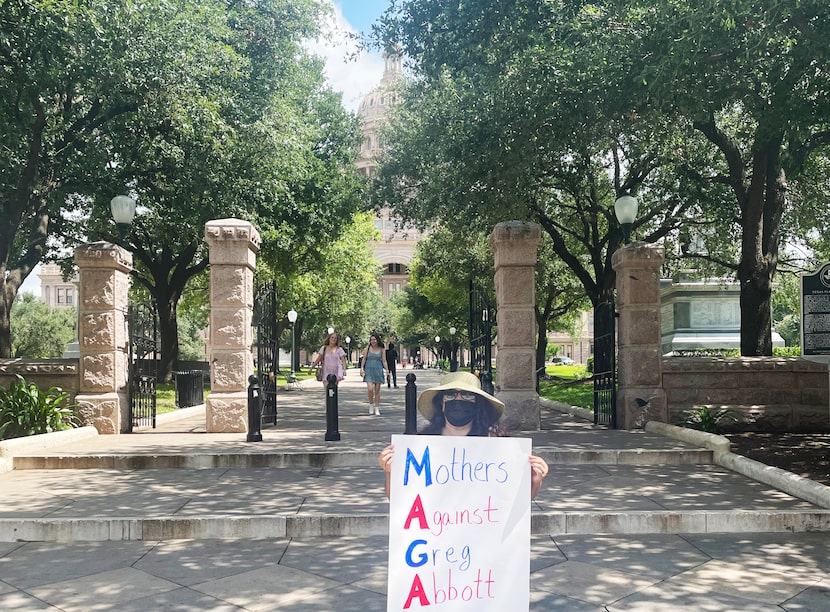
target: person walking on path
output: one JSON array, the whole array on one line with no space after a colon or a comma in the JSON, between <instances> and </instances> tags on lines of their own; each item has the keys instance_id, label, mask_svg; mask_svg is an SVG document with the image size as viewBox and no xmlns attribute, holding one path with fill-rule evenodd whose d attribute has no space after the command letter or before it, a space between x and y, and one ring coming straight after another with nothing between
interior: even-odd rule
<instances>
[{"instance_id":1,"label":"person walking on path","mask_svg":"<svg viewBox=\"0 0 830 612\"><path fill-rule=\"evenodd\" d=\"M339 336L335 333L330 333L325 343L319 350L312 364L312 367L322 363L322 380L324 391L327 387L328 383L328 375L335 374L338 383L345 378L347 369L346 354L339 342Z\"/></svg>"},{"instance_id":2,"label":"person walking on path","mask_svg":"<svg viewBox=\"0 0 830 612\"><path fill-rule=\"evenodd\" d=\"M384 372L387 368L386 358L384 348L379 338L375 333L369 336L369 344L364 351L360 373L364 381L367 385L368 401L368 414L373 415L380 416L380 389L384 379Z\"/></svg>"},{"instance_id":3,"label":"person walking on path","mask_svg":"<svg viewBox=\"0 0 830 612\"><path fill-rule=\"evenodd\" d=\"M390 342L389 346L386 350L386 354L387 374L386 379L388 389L390 386L390 377L391 379L391 384L397 389L396 374L396 363L399 356L394 344Z\"/></svg>"}]
</instances>

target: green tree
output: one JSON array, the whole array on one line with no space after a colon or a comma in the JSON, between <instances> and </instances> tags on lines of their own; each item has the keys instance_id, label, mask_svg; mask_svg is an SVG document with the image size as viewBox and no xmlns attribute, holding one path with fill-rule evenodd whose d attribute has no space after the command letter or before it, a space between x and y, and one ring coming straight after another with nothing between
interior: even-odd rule
<instances>
[{"instance_id":1,"label":"green tree","mask_svg":"<svg viewBox=\"0 0 830 612\"><path fill-rule=\"evenodd\" d=\"M607 24L628 36L628 45L621 47L630 81L641 84L641 91L629 100L620 100L623 108L657 108L667 117L688 121L712 146L717 155L715 166L698 168L702 180L727 186L732 200L719 202L722 219L730 221L722 230L737 229L741 236L736 269L741 288L741 354L746 355L771 355L771 298L784 226L782 220L788 212L788 192L794 179L804 178L815 154L826 154L830 140L830 105L826 104L830 77L824 68L828 63L830 22L824 1L782 0L764 3L741 0L726 4L709 0L671 0L664 2L615 2L607 4Z\"/></svg>"},{"instance_id":2,"label":"green tree","mask_svg":"<svg viewBox=\"0 0 830 612\"><path fill-rule=\"evenodd\" d=\"M22 293L16 298L11 314L11 327L14 357L28 359L39 359L60 358L68 344L76 338L76 328L77 316L75 308L57 308L51 307L30 293Z\"/></svg>"},{"instance_id":3,"label":"green tree","mask_svg":"<svg viewBox=\"0 0 830 612\"><path fill-rule=\"evenodd\" d=\"M648 241L673 236L688 248L704 240L707 248L680 252L735 270L742 287L742 352L748 355L771 354L769 301L791 181L804 174L813 158L827 149L829 105L825 104L828 18L819 1L782 0L760 8L756 2L740 1L726 6L713 1L558 3L524 0L454 4L444 0L404 0L393 3L380 29L380 40L396 40L414 64L413 112L396 128L382 197L407 204L424 218L431 217L427 202L445 200L455 207L468 201L508 218L537 218L554 241L554 248L579 277L595 305L614 285L607 263L616 246L610 205L621 192L637 190L644 205L638 234ZM562 238L581 239L592 236L582 251ZM678 234L681 224L694 229L691 242ZM579 212L569 211L566 194ZM525 203L528 215L513 202ZM742 237L736 250L733 235ZM801 194L810 194L805 180Z\"/></svg>"},{"instance_id":4,"label":"green tree","mask_svg":"<svg viewBox=\"0 0 830 612\"><path fill-rule=\"evenodd\" d=\"M124 117L137 112L163 85L185 74L178 58L182 45L195 39L192 28L181 28L181 19L175 19L179 9L193 13L199 4L158 0L141 3L112 3L95 0L83 2L51 2L35 0L17 0L0 3L0 120L5 144L0 150L0 217L4 218L0 233L0 357L10 356L9 311L21 284L49 249L47 238L78 234L79 211L91 193L103 183L103 172L109 163L117 163L106 146L108 129Z\"/></svg>"},{"instance_id":5,"label":"green tree","mask_svg":"<svg viewBox=\"0 0 830 612\"><path fill-rule=\"evenodd\" d=\"M550 239L553 253L570 268L594 308L611 301L616 280L610 259L623 240L612 208L618 196L638 191L642 210L633 230L646 241L658 241L676 233L683 219L700 199L702 190L673 168L690 166L706 152L698 146L677 146L691 136L689 126L668 121L654 112L623 113L616 99L633 88L618 63L609 62L622 38L608 34L592 13L559 4L528 1L452 3L447 0L404 0L393 5L379 34L383 40L394 40L412 61L414 77L405 90L386 137L389 146L376 182L375 203L392 202L399 213L424 225L436 222L461 234L472 228L487 231L506 218L538 222ZM595 316L597 334L610 327L609 317Z\"/></svg>"},{"instance_id":6,"label":"green tree","mask_svg":"<svg viewBox=\"0 0 830 612\"><path fill-rule=\"evenodd\" d=\"M373 259L368 242L376 236L372 214L363 212L353 216L350 222L339 223L340 236L336 239L314 239L318 253L313 253L309 247L298 247L298 256L292 267L293 273L287 273L282 266L285 254L264 249L257 274L257 283L263 283L270 279L276 283L278 299L280 304L280 332L291 328L286 315L292 307L298 314L295 330L298 350L302 348L310 353L319 349L325 339L328 327L335 327L343 344L346 334L354 338L353 347L360 346L374 325L381 300L378 281L381 271L379 264Z\"/></svg>"},{"instance_id":7,"label":"green tree","mask_svg":"<svg viewBox=\"0 0 830 612\"><path fill-rule=\"evenodd\" d=\"M201 234L205 223L211 219L233 217L248 219L261 228L267 254L283 253L283 264L288 253L320 255L322 241L336 239L343 226L342 219L350 217L359 205L359 183L351 163L357 128L339 104L339 96L324 88L321 64L302 51L301 40L313 33L319 7L311 1L261 0L255 4L233 4L206 33L206 44L224 48L226 57L215 53L215 68L207 71L203 58L211 49L197 48L186 59L200 66L196 76L183 84L185 92L176 88L163 92L158 108L149 108L150 120L142 113L130 118L126 137L112 143L122 164L110 169L116 183L129 185L148 209L136 219L128 243L138 262L135 275L153 297L160 311L161 371L166 377L178 356L177 304L188 281L207 267L207 250ZM107 221L105 206L97 208L99 228ZM319 236L319 241L304 239L308 235Z\"/></svg>"},{"instance_id":8,"label":"green tree","mask_svg":"<svg viewBox=\"0 0 830 612\"><path fill-rule=\"evenodd\" d=\"M266 235L286 253L303 250L308 233L329 239L337 237L342 220L359 208L359 183L350 162L358 126L339 106L339 97L324 88L321 63L309 56L300 43L313 34L324 6L314 0L258 0L242 3L161 0L113 5L93 0L83 3L3 2L2 27L8 28L0 42L9 45L10 68L3 72L3 123L15 126L13 145L4 149L0 206L9 206L8 234L0 236L0 256L6 239L8 255L3 296L11 296L45 250L47 235L54 234L68 246L89 238L119 241L109 218L108 199L126 191L138 199L140 212L123 244L135 254L135 278L147 288L159 307L163 376L167 376L178 352L176 307L188 280L205 269L207 262L202 233L206 220L238 216L275 231ZM3 312L0 304L0 351L3 355ZM19 232L30 226L38 231L27 238ZM44 40L54 47L44 54Z\"/></svg>"}]
</instances>

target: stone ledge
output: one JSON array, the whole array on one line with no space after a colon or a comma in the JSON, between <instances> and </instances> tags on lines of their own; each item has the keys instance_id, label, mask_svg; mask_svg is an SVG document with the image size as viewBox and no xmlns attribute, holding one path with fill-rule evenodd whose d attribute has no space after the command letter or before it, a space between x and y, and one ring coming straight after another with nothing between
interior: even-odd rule
<instances>
[{"instance_id":1,"label":"stone ledge","mask_svg":"<svg viewBox=\"0 0 830 612\"><path fill-rule=\"evenodd\" d=\"M728 438L724 436L672 425L655 421L648 421L645 427L646 431L669 437L698 446L702 446L714 451L729 452L731 448L731 444Z\"/></svg>"},{"instance_id":2,"label":"stone ledge","mask_svg":"<svg viewBox=\"0 0 830 612\"><path fill-rule=\"evenodd\" d=\"M297 537L388 536L388 513L368 513L356 515L310 514L291 514L267 516L209 515L198 517L163 516L149 518L143 517L69 518L22 518L0 519L0 542L40 541L44 542L160 540L234 538L251 539ZM689 511L569 512L531 512L531 535L569 535L720 533L762 533L830 531L830 510L772 511L768 510L722 511L693 510Z\"/></svg>"},{"instance_id":3,"label":"stone ledge","mask_svg":"<svg viewBox=\"0 0 830 612\"><path fill-rule=\"evenodd\" d=\"M648 422L645 430L684 441L700 440L698 443L714 450L714 463L754 480L773 487L790 495L804 500L826 509L830 509L830 487L779 468L768 465L730 452L731 446L727 438L718 435L656 422Z\"/></svg>"},{"instance_id":4,"label":"stone ledge","mask_svg":"<svg viewBox=\"0 0 830 612\"><path fill-rule=\"evenodd\" d=\"M34 453L57 446L71 443L95 437L99 435L97 430L90 425L74 429L5 440L0 443L0 457L12 458L17 455Z\"/></svg>"}]
</instances>

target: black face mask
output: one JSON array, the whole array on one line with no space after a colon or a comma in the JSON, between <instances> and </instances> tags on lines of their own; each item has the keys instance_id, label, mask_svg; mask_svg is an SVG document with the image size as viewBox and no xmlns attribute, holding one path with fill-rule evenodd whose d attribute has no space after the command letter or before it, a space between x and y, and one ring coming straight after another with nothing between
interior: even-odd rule
<instances>
[{"instance_id":1,"label":"black face mask","mask_svg":"<svg viewBox=\"0 0 830 612\"><path fill-rule=\"evenodd\" d=\"M472 402L460 400L449 400L444 403L444 415L447 421L452 425L456 427L462 427L468 425L473 419L477 410L476 404Z\"/></svg>"}]
</instances>

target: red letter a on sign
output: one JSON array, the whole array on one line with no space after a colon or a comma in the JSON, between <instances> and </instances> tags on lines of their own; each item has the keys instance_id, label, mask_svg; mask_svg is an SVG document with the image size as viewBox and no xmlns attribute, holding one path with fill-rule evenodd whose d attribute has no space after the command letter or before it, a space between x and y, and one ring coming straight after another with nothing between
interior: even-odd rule
<instances>
[{"instance_id":1,"label":"red letter a on sign","mask_svg":"<svg viewBox=\"0 0 830 612\"><path fill-rule=\"evenodd\" d=\"M409 529L413 519L417 518L418 520L420 529L428 529L428 526L423 505L419 494L417 495L404 524L404 529Z\"/></svg>"},{"instance_id":2,"label":"red letter a on sign","mask_svg":"<svg viewBox=\"0 0 830 612\"><path fill-rule=\"evenodd\" d=\"M426 606L430 605L423 588L419 575L416 574L412 584L412 586L403 609L409 609L413 598L418 597L421 606Z\"/></svg>"}]
</instances>

